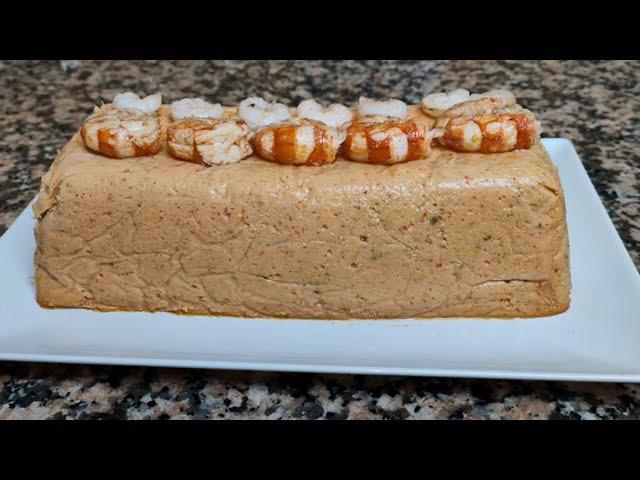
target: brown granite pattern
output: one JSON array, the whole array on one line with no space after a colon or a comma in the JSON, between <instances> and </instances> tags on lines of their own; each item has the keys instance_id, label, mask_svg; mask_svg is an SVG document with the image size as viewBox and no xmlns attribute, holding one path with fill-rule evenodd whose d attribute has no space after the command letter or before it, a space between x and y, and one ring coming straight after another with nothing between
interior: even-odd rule
<instances>
[{"instance_id":1,"label":"brown granite pattern","mask_svg":"<svg viewBox=\"0 0 640 480\"><path fill-rule=\"evenodd\" d=\"M400 97L408 102L418 102L425 92L460 87L475 90L503 87L513 90L524 105L539 114L547 136L571 138L636 265L640 267L640 143L636 137L640 126L640 61L488 61L343 61L217 61L179 62L0 61L0 102L5 108L0 117L0 233L4 232L37 191L42 174L94 105L125 89L147 94L160 89L168 102L186 96L203 96L229 105L253 93L267 98L293 102L313 96L329 101L354 102L359 95ZM500 381L204 371L172 369L0 363L0 418L274 418L540 418L640 418L640 389L637 385Z\"/></svg>"}]
</instances>

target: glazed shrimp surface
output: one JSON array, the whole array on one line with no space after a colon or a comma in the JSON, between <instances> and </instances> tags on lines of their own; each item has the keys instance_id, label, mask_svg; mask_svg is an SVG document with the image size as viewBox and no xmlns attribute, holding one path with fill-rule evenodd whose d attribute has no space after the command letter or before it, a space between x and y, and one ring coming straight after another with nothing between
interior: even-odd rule
<instances>
[{"instance_id":1,"label":"glazed shrimp surface","mask_svg":"<svg viewBox=\"0 0 640 480\"><path fill-rule=\"evenodd\" d=\"M318 102L313 99L309 99L301 102L297 107L298 117L318 121L334 128L339 128L353 120L353 113L350 109L343 105L334 103L324 109Z\"/></svg>"},{"instance_id":2,"label":"glazed shrimp surface","mask_svg":"<svg viewBox=\"0 0 640 480\"><path fill-rule=\"evenodd\" d=\"M422 107L424 112L431 116L437 117L435 127L442 132L437 141L443 146L459 152L499 153L519 149L530 148L540 135L541 127L531 112L517 105L515 96L511 92L504 90L495 90L480 94L468 95L467 90L456 90L447 94L433 94L423 98Z\"/></svg>"},{"instance_id":3,"label":"glazed shrimp surface","mask_svg":"<svg viewBox=\"0 0 640 480\"><path fill-rule=\"evenodd\" d=\"M80 133L87 148L112 158L125 158L157 154L161 147L160 138L160 124L157 116L145 113L137 109L118 109L109 104L95 109L82 126Z\"/></svg>"},{"instance_id":4,"label":"glazed shrimp surface","mask_svg":"<svg viewBox=\"0 0 640 480\"><path fill-rule=\"evenodd\" d=\"M346 138L341 149L341 155L350 160L378 164L394 164L426 157L430 151L430 145L433 134L428 128L426 124L415 119L407 119L408 113L408 106L403 102L395 99L381 101L371 100L361 96L358 106L359 118L349 125Z\"/></svg>"},{"instance_id":5,"label":"glazed shrimp surface","mask_svg":"<svg viewBox=\"0 0 640 480\"><path fill-rule=\"evenodd\" d=\"M248 141L249 129L246 123L235 115L225 114L224 109L220 104L213 104L201 99L189 98L171 103L171 111L174 121L167 130L167 142L170 153L177 158L209 166L226 164L237 162L252 154L252 149Z\"/></svg>"},{"instance_id":6,"label":"glazed shrimp surface","mask_svg":"<svg viewBox=\"0 0 640 480\"><path fill-rule=\"evenodd\" d=\"M185 118L169 126L167 134L168 147L171 154L177 158L209 166L235 163L251 155L252 150L247 138L249 130L245 122L238 119L225 121L207 118Z\"/></svg>"},{"instance_id":7,"label":"glazed shrimp surface","mask_svg":"<svg viewBox=\"0 0 640 480\"><path fill-rule=\"evenodd\" d=\"M260 129L251 140L254 149L261 158L280 163L298 165L321 165L331 163L335 160L338 150L344 140L346 133L344 129L337 129L319 121L298 117L283 123L268 126Z\"/></svg>"},{"instance_id":8,"label":"glazed shrimp surface","mask_svg":"<svg viewBox=\"0 0 640 480\"><path fill-rule=\"evenodd\" d=\"M430 153L430 143L435 131L429 131L426 125L420 122L409 120L403 121L376 116L370 116L358 120L349 127L345 141L342 146L341 153L345 158L355 161L377 164L392 164L424 158Z\"/></svg>"},{"instance_id":9,"label":"glazed shrimp surface","mask_svg":"<svg viewBox=\"0 0 640 480\"><path fill-rule=\"evenodd\" d=\"M494 90L486 92L482 94L470 94L469 90L461 89L457 89L447 93L443 92L427 95L422 101L422 108L425 113L432 117L440 117L450 110L454 107L470 101L474 101L484 99L494 99L489 101L498 107L504 107L510 105L515 105L516 101L515 96L510 92L506 90Z\"/></svg>"},{"instance_id":10,"label":"glazed shrimp surface","mask_svg":"<svg viewBox=\"0 0 640 480\"><path fill-rule=\"evenodd\" d=\"M442 118L435 125L444 131L438 140L440 144L453 150L463 152L496 153L508 152L513 150L530 148L539 137L541 130L540 124L535 119L532 113L523 109L514 109L513 112L469 118L464 117Z\"/></svg>"},{"instance_id":11,"label":"glazed shrimp surface","mask_svg":"<svg viewBox=\"0 0 640 480\"><path fill-rule=\"evenodd\" d=\"M286 105L279 103L269 103L260 97L249 97L240 103L237 111L240 118L246 122L251 131L255 131L262 127L282 122L292 117L290 110Z\"/></svg>"},{"instance_id":12,"label":"glazed shrimp surface","mask_svg":"<svg viewBox=\"0 0 640 480\"><path fill-rule=\"evenodd\" d=\"M93 113L85 120L80 133L87 148L112 158L123 158L152 155L160 151L160 124L156 112L161 104L162 98L160 92L142 99L137 95L131 92L125 92L115 96L112 104L95 108Z\"/></svg>"}]
</instances>

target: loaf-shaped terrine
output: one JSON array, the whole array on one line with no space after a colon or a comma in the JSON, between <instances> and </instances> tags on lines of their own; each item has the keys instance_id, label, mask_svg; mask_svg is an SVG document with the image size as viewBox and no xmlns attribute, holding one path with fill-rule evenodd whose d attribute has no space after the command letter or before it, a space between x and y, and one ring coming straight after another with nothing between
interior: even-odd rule
<instances>
[{"instance_id":1,"label":"loaf-shaped terrine","mask_svg":"<svg viewBox=\"0 0 640 480\"><path fill-rule=\"evenodd\" d=\"M101 310L163 311L213 315L333 319L436 317L509 317L544 316L562 312L569 307L570 282L565 207L559 176L539 141L529 148L491 154L458 152L435 145L427 158L389 166L338 160L323 166L295 166L269 162L254 156L233 164L214 167L176 160L164 145L156 155L120 159L107 158L87 149L78 133L61 152L44 178L35 208L37 250L35 255L37 300L44 307L80 307Z\"/></svg>"}]
</instances>

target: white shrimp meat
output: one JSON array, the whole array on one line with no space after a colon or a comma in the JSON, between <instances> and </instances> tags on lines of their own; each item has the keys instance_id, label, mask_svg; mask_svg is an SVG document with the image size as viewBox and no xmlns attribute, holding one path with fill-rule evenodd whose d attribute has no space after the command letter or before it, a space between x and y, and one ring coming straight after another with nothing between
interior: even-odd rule
<instances>
[{"instance_id":1,"label":"white shrimp meat","mask_svg":"<svg viewBox=\"0 0 640 480\"><path fill-rule=\"evenodd\" d=\"M371 116L371 115L405 119L408 111L406 103L396 99L390 99L382 101L369 99L364 97L360 97L358 107L358 112L360 116Z\"/></svg>"},{"instance_id":2,"label":"white shrimp meat","mask_svg":"<svg viewBox=\"0 0 640 480\"><path fill-rule=\"evenodd\" d=\"M143 98L141 98L133 92L124 92L115 96L113 100L113 106L118 109L129 109L138 110L147 113L153 113L158 110L162 103L162 96L160 92Z\"/></svg>"},{"instance_id":3,"label":"white shrimp meat","mask_svg":"<svg viewBox=\"0 0 640 480\"><path fill-rule=\"evenodd\" d=\"M269 103L260 97L249 97L240 103L238 109L238 114L247 124L249 128L253 131L272 124L280 123L292 117L291 113L288 107L281 103Z\"/></svg>"},{"instance_id":4,"label":"white shrimp meat","mask_svg":"<svg viewBox=\"0 0 640 480\"><path fill-rule=\"evenodd\" d=\"M353 118L353 112L344 105L335 103L323 108L318 102L313 99L301 101L297 108L299 117L318 121L334 128L339 128L345 124L351 122Z\"/></svg>"},{"instance_id":5,"label":"white shrimp meat","mask_svg":"<svg viewBox=\"0 0 640 480\"><path fill-rule=\"evenodd\" d=\"M205 118L218 119L222 117L224 112L220 103L214 104L210 103L200 98L187 98L173 102L171 105L172 118L177 121L186 118Z\"/></svg>"}]
</instances>

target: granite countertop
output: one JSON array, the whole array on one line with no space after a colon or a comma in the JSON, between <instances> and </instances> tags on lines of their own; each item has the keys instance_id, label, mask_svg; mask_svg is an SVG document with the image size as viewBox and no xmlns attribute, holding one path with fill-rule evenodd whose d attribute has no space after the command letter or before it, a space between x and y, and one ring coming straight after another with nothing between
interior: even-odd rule
<instances>
[{"instance_id":1,"label":"granite countertop","mask_svg":"<svg viewBox=\"0 0 640 480\"><path fill-rule=\"evenodd\" d=\"M296 102L314 95L327 101L354 102L360 94L397 97L416 104L425 92L462 87L476 92L499 87L511 89L523 105L538 113L548 137L567 137L573 141L596 188L637 267L640 263L640 148L637 133L640 128L640 62L634 61L367 61L177 61L107 61L0 61L0 102L5 108L0 118L0 230L2 234L38 191L40 177L95 104L125 89L147 94L160 90L168 102L186 96L204 96L229 105L249 94L262 94L265 98ZM640 385L625 384L567 383L238 372L130 367L46 365L0 362L0 419L183 418L350 418L354 419L499 418L521 419L538 418L625 419L640 418Z\"/></svg>"}]
</instances>

